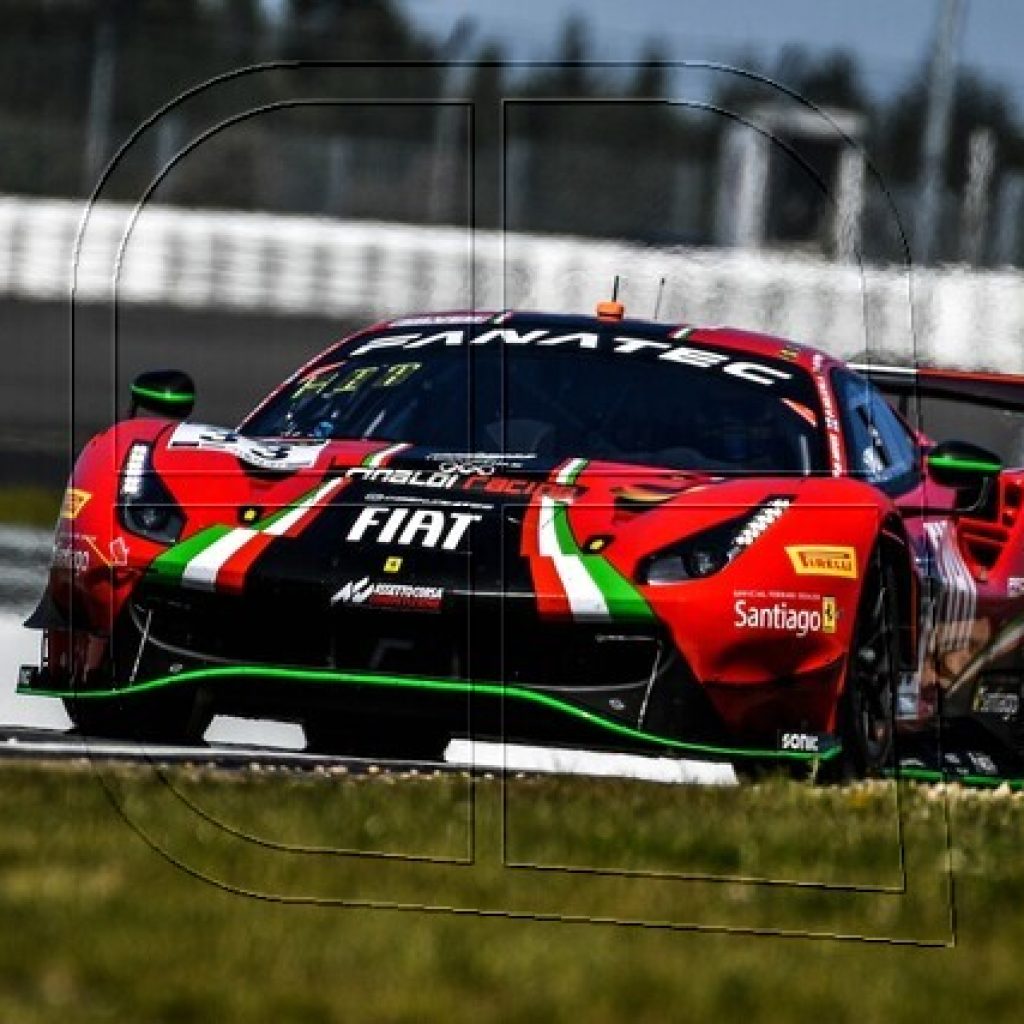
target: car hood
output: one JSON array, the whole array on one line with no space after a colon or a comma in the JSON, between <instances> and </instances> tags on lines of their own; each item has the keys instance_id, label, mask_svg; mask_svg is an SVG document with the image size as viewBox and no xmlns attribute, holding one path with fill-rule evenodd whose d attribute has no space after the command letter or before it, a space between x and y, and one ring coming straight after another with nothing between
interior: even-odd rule
<instances>
[{"instance_id":1,"label":"car hood","mask_svg":"<svg viewBox=\"0 0 1024 1024\"><path fill-rule=\"evenodd\" d=\"M464 597L525 600L550 614L644 616L647 605L633 581L638 560L656 549L757 505L766 496L794 490L794 481L769 478L731 479L648 466L514 453L440 451L401 442L256 440L217 428L185 423L168 432L154 450L154 467L188 517L181 541L155 558L148 572L152 581L276 600L434 611Z\"/></svg>"}]
</instances>

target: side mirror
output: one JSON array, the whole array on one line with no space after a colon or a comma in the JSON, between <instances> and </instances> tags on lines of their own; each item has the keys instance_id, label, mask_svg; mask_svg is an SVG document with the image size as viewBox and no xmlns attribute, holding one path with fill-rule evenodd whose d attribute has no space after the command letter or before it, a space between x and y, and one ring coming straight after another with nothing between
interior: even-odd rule
<instances>
[{"instance_id":1,"label":"side mirror","mask_svg":"<svg viewBox=\"0 0 1024 1024\"><path fill-rule=\"evenodd\" d=\"M157 370L140 374L131 385L131 402L128 415L133 418L140 409L170 419L185 419L192 413L195 399L195 390L192 378L186 373L176 370Z\"/></svg>"},{"instance_id":2,"label":"side mirror","mask_svg":"<svg viewBox=\"0 0 1024 1024\"><path fill-rule=\"evenodd\" d=\"M964 511L977 511L985 505L992 492L992 484L1004 467L999 456L981 447L968 442L952 440L941 443L926 454L926 464L929 477L941 486L957 490L957 509Z\"/></svg>"}]
</instances>

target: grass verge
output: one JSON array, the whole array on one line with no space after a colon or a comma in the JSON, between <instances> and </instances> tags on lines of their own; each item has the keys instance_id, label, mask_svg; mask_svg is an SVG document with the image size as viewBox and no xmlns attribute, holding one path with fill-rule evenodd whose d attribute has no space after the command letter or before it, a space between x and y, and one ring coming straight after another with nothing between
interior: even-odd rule
<instances>
[{"instance_id":1,"label":"grass verge","mask_svg":"<svg viewBox=\"0 0 1024 1024\"><path fill-rule=\"evenodd\" d=\"M738 790L704 790L612 781L309 775L76 765L49 767L8 764L0 768L0 1021L55 1021L509 1021L821 1020L862 1024L958 1020L1017 1021L1024 991L1018 953L1024 946L1024 797L1005 792L966 792L908 785L878 784L831 791L776 780ZM753 929L935 940L935 948L834 939L782 938L749 933ZM702 931L589 922L627 919L701 926ZM706 879L764 876L805 882L799 886ZM949 896L956 900L956 944L950 944ZM418 908L482 909L493 916ZM839 891L810 884L815 881L855 886ZM369 903L397 904L411 909L374 909ZM699 873L703 881L659 877ZM545 919L562 913L578 923Z\"/></svg>"},{"instance_id":2,"label":"grass verge","mask_svg":"<svg viewBox=\"0 0 1024 1024\"><path fill-rule=\"evenodd\" d=\"M53 526L56 521L61 499L59 492L41 488L21 486L0 488L0 523L45 528Z\"/></svg>"}]
</instances>

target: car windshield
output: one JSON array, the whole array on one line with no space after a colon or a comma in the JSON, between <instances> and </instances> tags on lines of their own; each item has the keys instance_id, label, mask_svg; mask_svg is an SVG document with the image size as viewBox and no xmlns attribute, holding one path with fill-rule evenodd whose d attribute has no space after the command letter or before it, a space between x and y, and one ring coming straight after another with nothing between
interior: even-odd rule
<instances>
[{"instance_id":1,"label":"car windshield","mask_svg":"<svg viewBox=\"0 0 1024 1024\"><path fill-rule=\"evenodd\" d=\"M518 323L515 330L475 328L412 331L392 329L354 339L285 387L242 425L241 432L256 437L388 440L452 451L528 452L541 457L578 457L714 472L809 474L826 471L825 446L817 397L808 373L792 362L670 340L665 332L645 337L607 331L571 333L543 327L531 330Z\"/></svg>"}]
</instances>

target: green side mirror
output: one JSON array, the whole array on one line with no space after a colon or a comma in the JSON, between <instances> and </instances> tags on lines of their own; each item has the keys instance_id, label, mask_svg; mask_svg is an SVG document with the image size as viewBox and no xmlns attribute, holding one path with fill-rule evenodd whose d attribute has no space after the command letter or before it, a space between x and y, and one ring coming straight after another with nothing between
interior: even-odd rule
<instances>
[{"instance_id":1,"label":"green side mirror","mask_svg":"<svg viewBox=\"0 0 1024 1024\"><path fill-rule=\"evenodd\" d=\"M140 374L131 385L131 401L129 415L134 416L141 410L172 419L185 419L191 414L195 399L195 388L191 377L182 371L174 370L157 370Z\"/></svg>"},{"instance_id":2,"label":"green side mirror","mask_svg":"<svg viewBox=\"0 0 1024 1024\"><path fill-rule=\"evenodd\" d=\"M989 508L994 494L993 485L1003 467L1000 457L979 446L964 441L946 441L933 448L925 458L929 477L941 486L955 489L957 493L956 506L958 511L982 514Z\"/></svg>"},{"instance_id":3,"label":"green side mirror","mask_svg":"<svg viewBox=\"0 0 1024 1024\"><path fill-rule=\"evenodd\" d=\"M1000 457L981 447L964 441L946 441L931 449L926 458L929 475L942 486L960 488L977 486L984 479L996 476L1002 471L1003 467Z\"/></svg>"}]
</instances>

